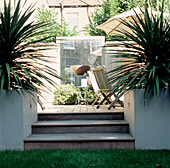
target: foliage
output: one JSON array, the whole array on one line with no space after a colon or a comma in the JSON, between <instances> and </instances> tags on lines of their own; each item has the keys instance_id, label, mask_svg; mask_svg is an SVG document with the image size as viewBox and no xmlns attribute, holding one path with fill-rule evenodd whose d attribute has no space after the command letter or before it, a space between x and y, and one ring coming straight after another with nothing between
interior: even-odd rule
<instances>
[{"instance_id":1,"label":"foliage","mask_svg":"<svg viewBox=\"0 0 170 168\"><path fill-rule=\"evenodd\" d=\"M139 6L143 5L146 1L144 0L109 0L110 4L111 14L111 16L114 16L121 13L131 10L131 9L136 7Z\"/></svg>"},{"instance_id":2,"label":"foliage","mask_svg":"<svg viewBox=\"0 0 170 168\"><path fill-rule=\"evenodd\" d=\"M76 88L74 84L65 84L67 85L62 85L61 87L56 89L54 93L54 104L57 105L68 105L75 104L77 100L78 96L79 96L80 99L83 99L85 97L84 92L85 94L85 89L86 89L86 95L87 102L88 104L92 104L95 99L96 99L96 95L93 89L92 85L89 85L89 87L87 89L85 88Z\"/></svg>"},{"instance_id":3,"label":"foliage","mask_svg":"<svg viewBox=\"0 0 170 168\"><path fill-rule=\"evenodd\" d=\"M105 0L107 1L103 1L101 8L97 7L95 9L91 16L92 18L92 23L88 24L85 28L88 33L92 36L105 36L107 42L113 40L113 36L109 35L108 35L102 30L97 28L97 26L103 23L109 19L110 18L114 16L127 11L138 6L140 7L144 5L144 4L148 2L145 0ZM149 1L154 8L155 9L157 9L159 5L156 4L160 4L159 0L151 0ZM165 11L168 12L169 12L170 6L170 1L168 0L166 0L165 3Z\"/></svg>"},{"instance_id":4,"label":"foliage","mask_svg":"<svg viewBox=\"0 0 170 168\"><path fill-rule=\"evenodd\" d=\"M37 13L35 18L36 18L38 23L53 23L50 26L44 27L41 28L42 31L47 31L50 33L43 35L45 34L35 36L34 39L37 39L51 36L52 37L47 40L44 41L46 42L51 41L55 41L55 38L58 36L74 36L78 34L78 32L76 32L76 26L73 30L69 30L68 25L64 19L64 17L61 22L62 24L57 23L57 14L55 10L55 9L50 10L50 9L45 8L44 4L42 7L37 9Z\"/></svg>"},{"instance_id":5,"label":"foliage","mask_svg":"<svg viewBox=\"0 0 170 168\"><path fill-rule=\"evenodd\" d=\"M170 162L170 150L122 150L118 149L92 150L63 150L59 149L57 150L35 150L13 151L0 151L0 167L3 168L126 168L124 167L131 168L156 168L157 164L164 168L169 168Z\"/></svg>"},{"instance_id":6,"label":"foliage","mask_svg":"<svg viewBox=\"0 0 170 168\"><path fill-rule=\"evenodd\" d=\"M150 15L148 10L146 6L144 12L142 9L142 16L136 15L136 17L133 17L133 21L125 21L121 20L120 22L125 25L125 29L118 31L125 37L119 36L114 39L117 41L121 41L123 49L114 49L117 53L116 57L122 57L122 65L115 68L109 72L109 80L111 84L116 83L113 87L113 91L119 91L120 95L130 90L137 88L145 88L145 101L149 92L153 91L154 97L159 96L159 88L169 88L170 84L170 26L169 22L165 16L164 18L163 5L162 3L162 8L161 13L154 14Z\"/></svg>"},{"instance_id":7,"label":"foliage","mask_svg":"<svg viewBox=\"0 0 170 168\"><path fill-rule=\"evenodd\" d=\"M92 104L95 100L97 97L97 96L92 86L93 85L89 85L88 90L87 88L87 93L86 97L88 104Z\"/></svg>"},{"instance_id":8,"label":"foliage","mask_svg":"<svg viewBox=\"0 0 170 168\"><path fill-rule=\"evenodd\" d=\"M109 0L111 7L110 5L111 11L111 16L114 16L121 13L128 11L133 8L138 7L136 6L141 7L143 6L146 5L149 6L147 7L152 6L153 8L153 10L161 9L161 0ZM170 9L170 2L169 0L165 0L164 7L165 5L164 12L165 12L169 13L168 12L170 11L169 7Z\"/></svg>"},{"instance_id":9,"label":"foliage","mask_svg":"<svg viewBox=\"0 0 170 168\"><path fill-rule=\"evenodd\" d=\"M81 88L80 91L81 91L79 95L79 96L82 100L85 96L84 94L86 91L86 98L87 102L89 105L93 103L95 100L97 96L91 84L87 86L89 87L87 88Z\"/></svg>"},{"instance_id":10,"label":"foliage","mask_svg":"<svg viewBox=\"0 0 170 168\"><path fill-rule=\"evenodd\" d=\"M97 7L95 8L94 13L93 12L91 16L92 18L92 23L88 24L85 28L88 33L92 36L105 36L107 41L112 39L111 36L106 35L106 33L102 30L97 28L97 26L103 23L108 20L111 16L111 8L109 0L106 1L103 1L103 3L101 7L102 8Z\"/></svg>"},{"instance_id":11,"label":"foliage","mask_svg":"<svg viewBox=\"0 0 170 168\"><path fill-rule=\"evenodd\" d=\"M48 65L48 56L44 56L37 51L42 51L46 49L45 47L39 44L34 44L36 43L48 39L48 38L41 39L30 42L25 42L30 38L36 35L41 34L45 34L48 32L39 30L39 29L44 27L48 27L50 25L47 23L39 23L29 22L30 17L34 11L34 5L30 5L26 10L21 10L25 8L21 4L21 0L19 0L14 10L13 16L10 11L11 9L11 1L9 0L8 6L4 0L4 12L0 12L0 94L2 90L7 90L18 89L27 91L36 91L41 94L41 86L43 86L50 90L50 89L44 81L52 85L56 85L56 83L51 80L48 76L50 75L54 77L58 78L57 72Z\"/></svg>"},{"instance_id":12,"label":"foliage","mask_svg":"<svg viewBox=\"0 0 170 168\"><path fill-rule=\"evenodd\" d=\"M75 104L77 99L78 93L76 88L74 84L65 84L67 85L62 85L61 87L56 89L54 93L54 104L57 105L68 105Z\"/></svg>"},{"instance_id":13,"label":"foliage","mask_svg":"<svg viewBox=\"0 0 170 168\"><path fill-rule=\"evenodd\" d=\"M93 14L92 12L92 23L91 23L85 27L85 28L90 35L93 36L105 36L107 42L113 40L113 36L109 35L108 35L102 30L97 28L97 26L105 22L110 18L113 17L113 16L126 11L133 8L142 3L142 1L134 0L136 1L128 0L127 1L121 0L105 0L107 1L103 1L101 8L97 7L95 9Z\"/></svg>"}]
</instances>

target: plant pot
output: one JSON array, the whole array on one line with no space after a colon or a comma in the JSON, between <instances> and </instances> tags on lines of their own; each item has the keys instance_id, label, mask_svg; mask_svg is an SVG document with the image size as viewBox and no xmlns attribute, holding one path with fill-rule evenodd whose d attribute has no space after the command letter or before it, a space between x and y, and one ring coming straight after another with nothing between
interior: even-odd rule
<instances>
[{"instance_id":1,"label":"plant pot","mask_svg":"<svg viewBox=\"0 0 170 168\"><path fill-rule=\"evenodd\" d=\"M14 150L12 149L19 150L17 149L22 150L24 149L24 140L27 136L31 134L31 125L37 121L37 94L33 93L34 96L28 94L28 93L24 92L24 95L19 95L16 90L12 90L14 91L2 91L2 93L0 97L0 150L8 150L6 149Z\"/></svg>"},{"instance_id":2,"label":"plant pot","mask_svg":"<svg viewBox=\"0 0 170 168\"><path fill-rule=\"evenodd\" d=\"M168 89L166 90L160 90L160 94L158 98L154 99L152 94L151 93L149 94L145 104L144 103L144 89L136 89L132 91L131 91L125 95L124 99L125 107L124 112L125 110L125 119L130 125L130 133L134 136L135 140L135 148L138 149L170 149L170 97L170 93Z\"/></svg>"},{"instance_id":3,"label":"plant pot","mask_svg":"<svg viewBox=\"0 0 170 168\"><path fill-rule=\"evenodd\" d=\"M84 75L86 73L88 73L86 72L90 70L90 66L86 65L72 65L74 66L70 66L70 67L75 75Z\"/></svg>"}]
</instances>

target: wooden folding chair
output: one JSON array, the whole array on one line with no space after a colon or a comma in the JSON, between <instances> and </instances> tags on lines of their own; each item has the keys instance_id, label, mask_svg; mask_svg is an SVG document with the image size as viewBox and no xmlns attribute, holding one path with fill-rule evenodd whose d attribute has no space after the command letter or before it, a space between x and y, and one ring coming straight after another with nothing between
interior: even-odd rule
<instances>
[{"instance_id":1,"label":"wooden folding chair","mask_svg":"<svg viewBox=\"0 0 170 168\"><path fill-rule=\"evenodd\" d=\"M102 94L104 98L101 101L97 106L96 108L99 108L100 106L101 105L106 101L110 104L109 109L111 109L111 107L115 108L115 103L119 102L118 103L123 107L124 107L124 105L122 101L120 100L119 99L118 95L112 93L111 88L109 84L108 84L105 68L102 66L99 67L97 67L93 69L93 71L97 84L99 88L98 93L101 93ZM111 97L112 95L114 96L116 101L111 101Z\"/></svg>"},{"instance_id":2,"label":"wooden folding chair","mask_svg":"<svg viewBox=\"0 0 170 168\"><path fill-rule=\"evenodd\" d=\"M92 104L93 107L96 103L97 103L101 96L101 93L98 93L99 89L98 85L93 72L91 71L86 72L88 73L92 86L97 96L97 97Z\"/></svg>"}]
</instances>

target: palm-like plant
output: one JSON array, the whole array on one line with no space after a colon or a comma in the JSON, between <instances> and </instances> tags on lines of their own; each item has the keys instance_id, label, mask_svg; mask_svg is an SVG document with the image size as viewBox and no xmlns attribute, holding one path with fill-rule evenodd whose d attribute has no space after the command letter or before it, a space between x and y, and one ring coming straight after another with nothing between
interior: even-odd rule
<instances>
[{"instance_id":1,"label":"palm-like plant","mask_svg":"<svg viewBox=\"0 0 170 168\"><path fill-rule=\"evenodd\" d=\"M115 57L121 57L121 65L115 68L109 72L109 80L112 85L114 82L113 88L113 92L119 92L120 96L126 92L133 89L138 88L145 88L145 101L149 92L153 91L154 97L159 96L159 92L160 88L169 88L170 84L170 25L167 17L163 17L163 3L161 12L156 14L150 13L146 6L144 10L141 9L142 15L138 15L137 12L135 17L132 17L132 21L126 21L120 20L121 24L123 24L128 28L130 28L131 32L129 32L124 29L119 31L122 35L115 37L115 41L121 41L121 43L115 47L122 45L123 49L117 49L115 50L117 53Z\"/></svg>"},{"instance_id":2,"label":"palm-like plant","mask_svg":"<svg viewBox=\"0 0 170 168\"><path fill-rule=\"evenodd\" d=\"M49 62L48 59L50 57L42 55L39 51L45 50L46 48L38 42L45 40L43 39L35 40L30 43L28 39L33 37L38 34L44 34L49 32L39 30L40 28L48 26L51 23L39 23L37 24L33 22L29 22L30 17L34 11L34 5L30 5L25 11L20 10L24 7L21 4L21 0L19 0L16 6L13 14L11 14L11 1L9 0L8 6L4 0L4 11L0 13L0 95L2 90L11 90L15 89L23 91L35 91L41 94L41 85L49 89L51 88L45 84L44 85L44 80L53 85L57 84L51 80L50 75L54 77L58 78L56 70L50 67L47 63Z\"/></svg>"}]
</instances>

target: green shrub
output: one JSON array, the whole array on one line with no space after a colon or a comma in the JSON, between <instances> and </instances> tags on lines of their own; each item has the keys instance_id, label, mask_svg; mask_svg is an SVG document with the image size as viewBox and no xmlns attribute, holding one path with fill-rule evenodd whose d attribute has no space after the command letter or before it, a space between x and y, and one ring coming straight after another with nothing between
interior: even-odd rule
<instances>
[{"instance_id":1,"label":"green shrub","mask_svg":"<svg viewBox=\"0 0 170 168\"><path fill-rule=\"evenodd\" d=\"M48 34L41 34L34 36L35 37L30 40L36 39L37 41L39 38L43 38L50 37L50 38L44 40L44 42L56 41L55 40L57 35L58 36L74 36L78 34L78 32L76 32L76 27L73 28L73 30L69 30L68 25L64 19L63 17L62 19L61 24L55 21L58 19L55 17L58 17L58 13L55 12L55 9L50 10L43 5L40 7L38 7L37 12L35 18L36 18L38 23L51 23L50 25L45 27L41 27L40 29L43 33L43 31L48 31Z\"/></svg>"},{"instance_id":2,"label":"green shrub","mask_svg":"<svg viewBox=\"0 0 170 168\"><path fill-rule=\"evenodd\" d=\"M59 88L56 89L54 93L54 104L57 105L70 105L75 104L77 99L78 93L76 87L75 88L74 84L66 84L68 85L63 85Z\"/></svg>"},{"instance_id":3,"label":"green shrub","mask_svg":"<svg viewBox=\"0 0 170 168\"><path fill-rule=\"evenodd\" d=\"M67 85L62 85L61 87L56 89L54 93L54 104L57 105L72 105L76 103L78 96L79 93L79 98L82 99L84 98L85 88L76 88L74 84L65 84ZM87 102L88 104L92 104L95 99L96 99L96 95L93 89L92 85L89 85L89 86L86 92L86 96ZM77 91L80 89L80 92Z\"/></svg>"},{"instance_id":4,"label":"green shrub","mask_svg":"<svg viewBox=\"0 0 170 168\"><path fill-rule=\"evenodd\" d=\"M97 96L94 90L93 89L92 85L89 85L88 89L86 91L86 96L87 102L89 105L93 103ZM78 96L80 96L80 98L84 98L85 94L84 96L85 90L85 88L84 88L80 90L82 91L80 93L82 94Z\"/></svg>"}]
</instances>

